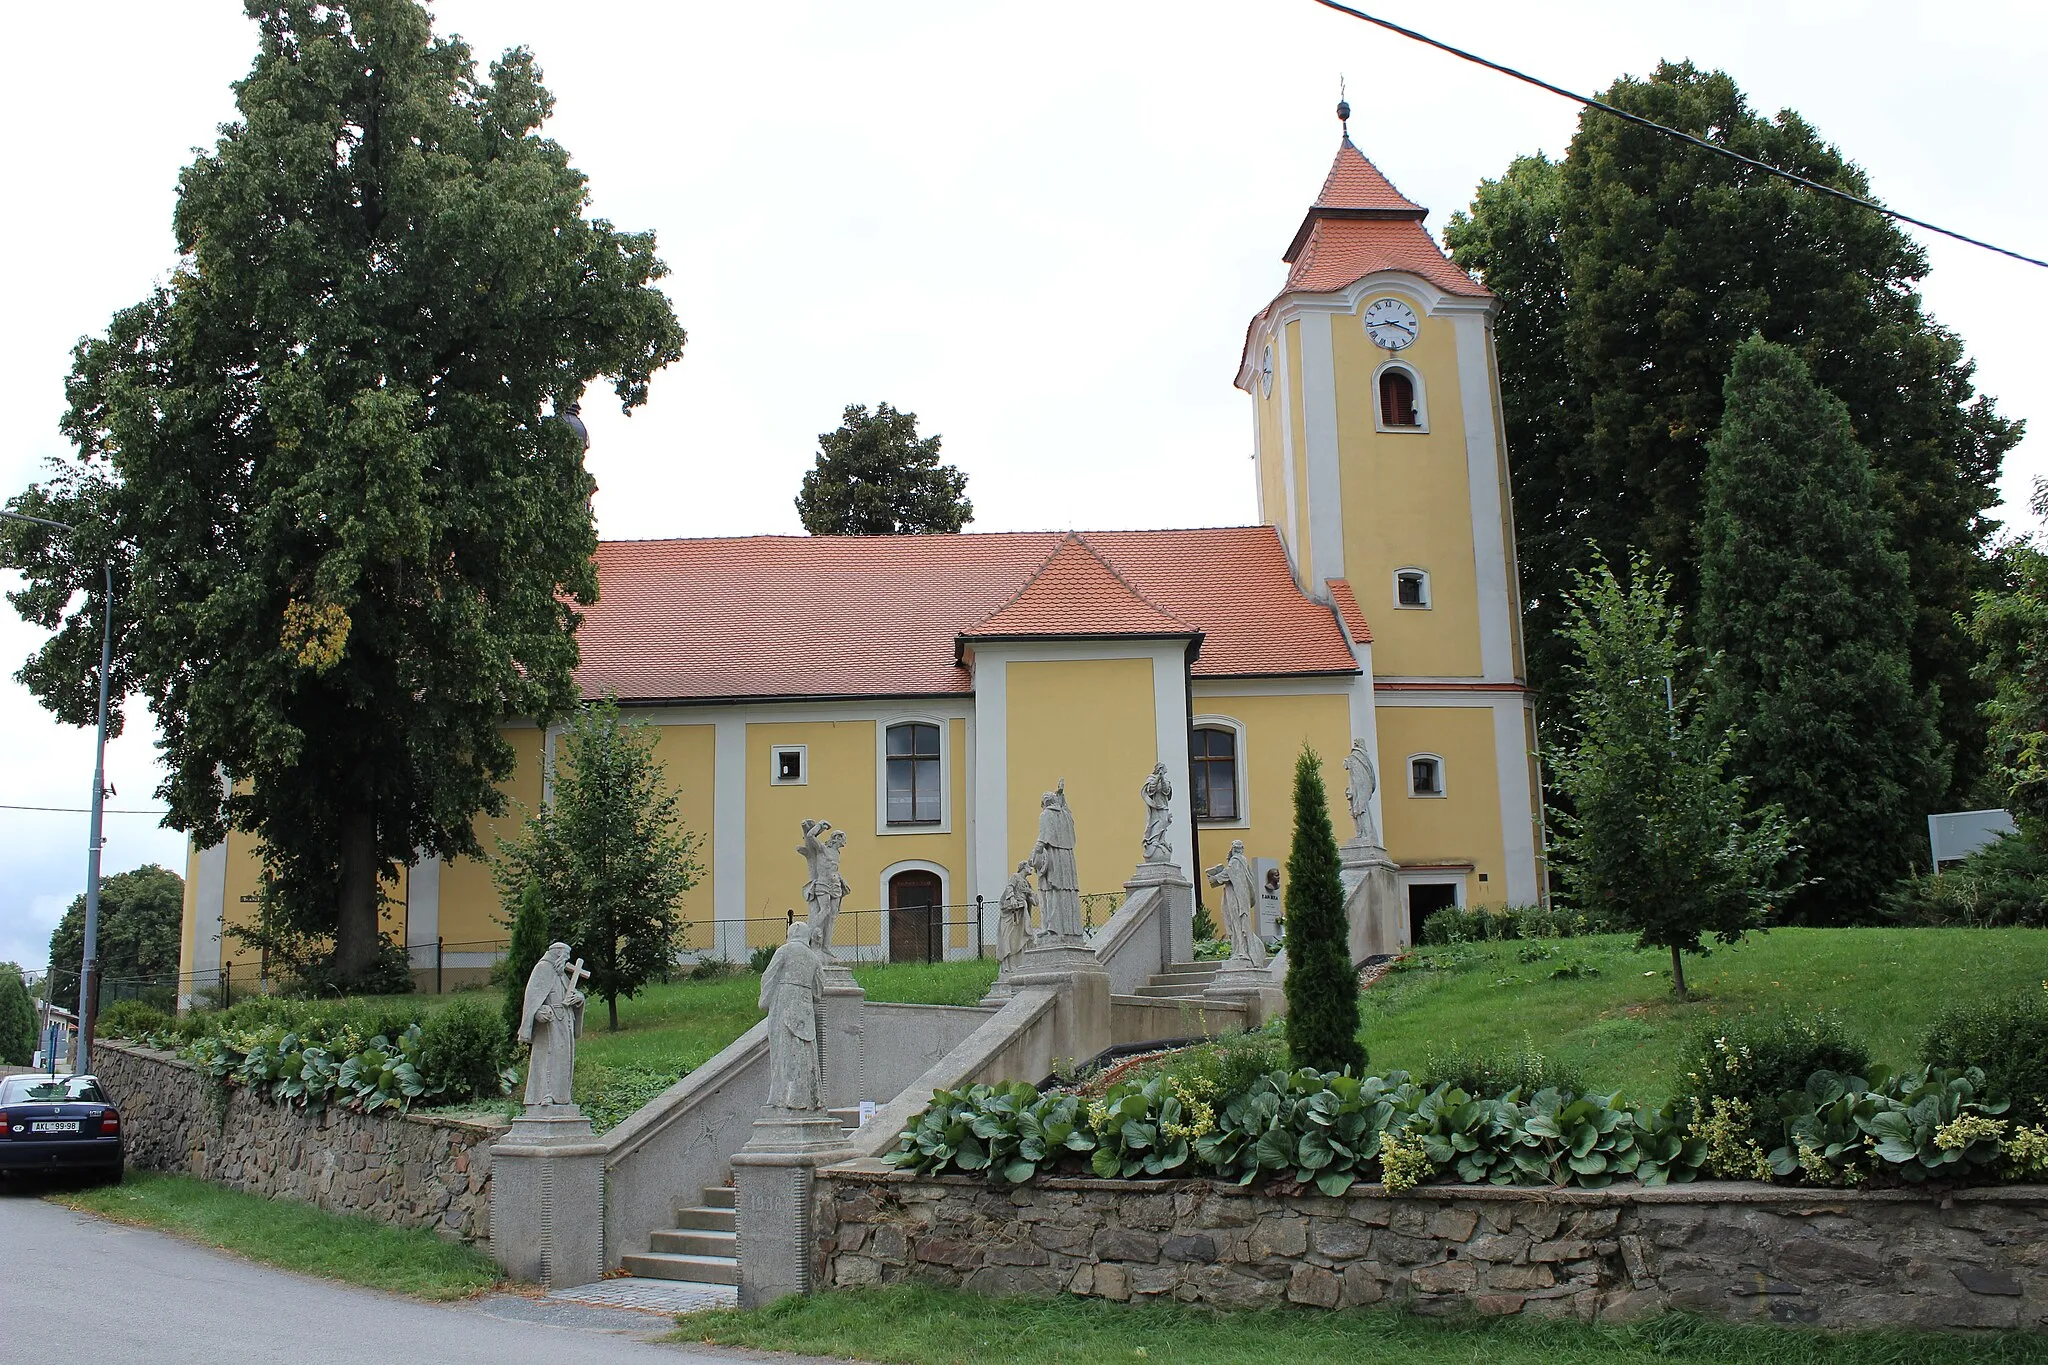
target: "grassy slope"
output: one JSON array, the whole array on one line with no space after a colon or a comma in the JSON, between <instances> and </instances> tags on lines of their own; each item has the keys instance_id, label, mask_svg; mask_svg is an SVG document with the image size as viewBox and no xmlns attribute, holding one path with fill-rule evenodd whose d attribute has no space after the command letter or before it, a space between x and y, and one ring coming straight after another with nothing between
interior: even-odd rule
<instances>
[{"instance_id":1,"label":"grassy slope","mask_svg":"<svg viewBox=\"0 0 2048 1365\"><path fill-rule=\"evenodd\" d=\"M498 1283L502 1274L484 1253L464 1244L444 1242L427 1230L397 1228L365 1218L338 1215L287 1200L272 1200L190 1177L131 1170L122 1184L51 1196L59 1203L120 1222L157 1229L282 1268L430 1300L461 1299Z\"/></svg>"},{"instance_id":2,"label":"grassy slope","mask_svg":"<svg viewBox=\"0 0 2048 1365\"><path fill-rule=\"evenodd\" d=\"M1736 1328L1674 1316L1628 1328L1491 1319L1425 1319L1385 1311L1220 1313L1173 1304L1124 1305L1092 1300L990 1300L936 1289L900 1287L786 1299L762 1311L723 1310L686 1316L673 1340L926 1365L962 1365L997 1360L1022 1364L1140 1359L1206 1365L1315 1365L1394 1360L1410 1365L1650 1365L1694 1365L1985 1365L2048 1361L2048 1339L2020 1337L1963 1339L1896 1334L1824 1336L1770 1327Z\"/></svg>"},{"instance_id":3,"label":"grassy slope","mask_svg":"<svg viewBox=\"0 0 2048 1365\"><path fill-rule=\"evenodd\" d=\"M1626 937L1474 944L1423 950L1418 958L1440 968L1390 974L1360 998L1371 1070L1420 1069L1426 1058L1455 1044L1471 1051L1512 1051L1528 1040L1548 1058L1579 1068L1593 1089L1621 1088L1630 1099L1654 1101L1670 1095L1680 1046L1689 1030L1748 1013L1832 1011L1888 1065L1912 1064L1931 1017L1950 1004L2039 986L2048 973L2048 931L2033 929L1784 929L1686 961L1692 1001L1680 1005L1672 995L1667 952L1634 950ZM1552 972L1573 966L1596 968L1600 975L1553 979ZM1525 963L1524 951L1550 955Z\"/></svg>"}]
</instances>

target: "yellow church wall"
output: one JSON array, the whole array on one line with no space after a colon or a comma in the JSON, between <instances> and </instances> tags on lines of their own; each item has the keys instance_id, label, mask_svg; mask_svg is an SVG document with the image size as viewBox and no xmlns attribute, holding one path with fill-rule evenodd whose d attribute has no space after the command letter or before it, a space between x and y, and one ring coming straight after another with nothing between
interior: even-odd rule
<instances>
[{"instance_id":1,"label":"yellow church wall","mask_svg":"<svg viewBox=\"0 0 2048 1365\"><path fill-rule=\"evenodd\" d=\"M197 898L199 874L199 853L196 845L188 837L182 900L178 971L180 979L177 989L181 995L189 990L196 963L196 926L198 914Z\"/></svg>"},{"instance_id":2,"label":"yellow church wall","mask_svg":"<svg viewBox=\"0 0 2048 1365\"><path fill-rule=\"evenodd\" d=\"M1041 796L1062 779L1077 828L1077 869L1083 894L1118 891L1137 861L1145 817L1138 791L1158 758L1155 726L1153 661L1148 658L1010 662L1006 670L1006 735L1009 869L1028 854L1036 839Z\"/></svg>"},{"instance_id":3,"label":"yellow church wall","mask_svg":"<svg viewBox=\"0 0 2048 1365\"><path fill-rule=\"evenodd\" d=\"M1287 360L1288 420L1292 443L1296 500L1295 518L1289 530L1288 543L1301 548L1296 555L1298 574L1312 574L1311 556L1307 549L1309 526L1309 480L1306 451L1305 414L1302 375L1300 321L1289 321L1283 329ZM1311 587L1319 588L1319 584L1311 583Z\"/></svg>"},{"instance_id":4,"label":"yellow church wall","mask_svg":"<svg viewBox=\"0 0 2048 1365\"><path fill-rule=\"evenodd\" d=\"M461 857L441 869L439 892L439 936L452 951L481 951L485 948L456 948L460 945L500 944L508 934L500 922L501 902L488 860ZM502 733L515 752L517 767L503 789L509 799L503 816L478 815L473 822L473 830L487 858L496 855L498 838L518 835L527 816L540 806L543 788L541 758L545 734L538 726L507 727Z\"/></svg>"},{"instance_id":5,"label":"yellow church wall","mask_svg":"<svg viewBox=\"0 0 2048 1365\"><path fill-rule=\"evenodd\" d=\"M1283 443L1280 419L1280 386L1276 375L1274 390L1270 395L1255 387L1254 398L1260 503L1265 521L1277 527L1287 525Z\"/></svg>"},{"instance_id":6,"label":"yellow church wall","mask_svg":"<svg viewBox=\"0 0 2048 1365\"><path fill-rule=\"evenodd\" d=\"M1389 356L1368 339L1357 313L1332 318L1346 572L1373 630L1376 672L1382 676L1479 676L1482 670L1469 483L1453 323L1447 319L1423 317L1420 337L1396 357L1421 375L1427 432L1383 432L1376 429L1376 373ZM1429 573L1430 607L1425 610L1395 608L1393 572L1408 566ZM1361 310L1392 291L1368 291L1359 301Z\"/></svg>"},{"instance_id":7,"label":"yellow church wall","mask_svg":"<svg viewBox=\"0 0 2048 1365\"><path fill-rule=\"evenodd\" d=\"M883 942L883 871L900 862L917 861L943 868L949 897L957 902L967 897L966 856L965 720L945 720L949 826L941 831L878 832L877 720L851 721L796 720L747 725L746 830L747 943L751 947L781 942L788 911L804 916L804 862L798 852L803 819L825 819L847 833L840 874L850 888L834 930L837 947L879 949ZM774 746L807 745L809 776L806 785L774 786L769 781ZM955 944L968 942L964 925L951 931Z\"/></svg>"},{"instance_id":8,"label":"yellow church wall","mask_svg":"<svg viewBox=\"0 0 2048 1365\"><path fill-rule=\"evenodd\" d=\"M671 789L679 796L678 814L685 829L695 837L694 860L700 868L697 882L681 899L681 914L690 923L682 944L691 949L708 949L713 945L715 932L714 868L712 855L715 831L715 728L707 724L656 725L654 754Z\"/></svg>"},{"instance_id":9,"label":"yellow church wall","mask_svg":"<svg viewBox=\"0 0 2048 1365\"><path fill-rule=\"evenodd\" d=\"M1464 887L1468 905L1504 902L1504 844L1501 825L1501 777L1496 766L1492 710L1482 707L1381 705L1376 707L1386 844L1390 854L1399 864L1470 862L1474 868ZM1443 760L1445 797L1409 796L1408 758L1419 753L1435 754ZM1526 777L1516 773L1508 779L1520 784Z\"/></svg>"},{"instance_id":10,"label":"yellow church wall","mask_svg":"<svg viewBox=\"0 0 2048 1365\"><path fill-rule=\"evenodd\" d=\"M1348 697L1342 692L1294 696L1244 696L1206 695L1198 690L1194 703L1197 719L1219 717L1237 721L1243 728L1242 766L1245 824L1202 822L1199 829L1199 854L1205 868L1223 862L1233 839L1243 839L1248 858L1273 858L1282 865L1283 886L1293 832L1293 784L1295 763L1304 742L1321 758L1326 789L1338 839L1350 837L1342 762L1351 745ZM1218 892L1205 886L1202 895L1213 911L1221 904Z\"/></svg>"}]
</instances>

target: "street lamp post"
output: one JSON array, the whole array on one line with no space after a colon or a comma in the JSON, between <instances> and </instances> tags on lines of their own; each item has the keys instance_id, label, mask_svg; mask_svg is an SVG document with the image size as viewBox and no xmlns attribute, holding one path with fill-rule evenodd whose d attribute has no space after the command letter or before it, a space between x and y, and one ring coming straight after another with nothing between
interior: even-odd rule
<instances>
[{"instance_id":1,"label":"street lamp post","mask_svg":"<svg viewBox=\"0 0 2048 1365\"><path fill-rule=\"evenodd\" d=\"M105 783L104 765L109 706L109 684L111 669L113 584L111 559L103 565L105 578L103 634L98 689L95 762L91 804L83 949L79 988L79 1021L76 1037L73 1071L89 1072L99 984L97 952ZM55 520L0 510L0 518L30 522L72 532L75 526Z\"/></svg>"}]
</instances>

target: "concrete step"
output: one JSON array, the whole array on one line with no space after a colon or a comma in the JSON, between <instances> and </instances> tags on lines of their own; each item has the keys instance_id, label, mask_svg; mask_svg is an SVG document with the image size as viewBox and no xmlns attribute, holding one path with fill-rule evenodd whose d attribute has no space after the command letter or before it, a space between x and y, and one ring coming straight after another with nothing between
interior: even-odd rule
<instances>
[{"instance_id":1,"label":"concrete step","mask_svg":"<svg viewBox=\"0 0 2048 1365\"><path fill-rule=\"evenodd\" d=\"M1206 978L1215 976L1221 968L1222 963L1214 961L1199 961L1197 962L1178 962L1170 964L1152 977L1155 982L1178 978Z\"/></svg>"},{"instance_id":2,"label":"concrete step","mask_svg":"<svg viewBox=\"0 0 2048 1365\"><path fill-rule=\"evenodd\" d=\"M1204 995L1207 985L1206 979L1170 984L1153 983L1138 987L1136 992L1139 996L1154 998L1198 998Z\"/></svg>"},{"instance_id":3,"label":"concrete step","mask_svg":"<svg viewBox=\"0 0 2048 1365\"><path fill-rule=\"evenodd\" d=\"M702 1191L702 1201L704 1206L714 1208L736 1209L736 1189L730 1185L721 1187L704 1187Z\"/></svg>"},{"instance_id":4,"label":"concrete step","mask_svg":"<svg viewBox=\"0 0 2048 1365\"><path fill-rule=\"evenodd\" d=\"M678 1206L674 1211L676 1227L680 1229L714 1231L730 1234L736 1232L736 1210L728 1208Z\"/></svg>"},{"instance_id":5,"label":"concrete step","mask_svg":"<svg viewBox=\"0 0 2048 1365\"><path fill-rule=\"evenodd\" d=\"M729 1256L682 1254L652 1251L621 1256L621 1266L631 1274L638 1277L711 1284L734 1285L738 1283L738 1260Z\"/></svg>"},{"instance_id":6,"label":"concrete step","mask_svg":"<svg viewBox=\"0 0 2048 1365\"><path fill-rule=\"evenodd\" d=\"M671 1230L657 1230L650 1234L650 1250L657 1253L668 1253L736 1260L737 1240L735 1231L679 1228Z\"/></svg>"}]
</instances>

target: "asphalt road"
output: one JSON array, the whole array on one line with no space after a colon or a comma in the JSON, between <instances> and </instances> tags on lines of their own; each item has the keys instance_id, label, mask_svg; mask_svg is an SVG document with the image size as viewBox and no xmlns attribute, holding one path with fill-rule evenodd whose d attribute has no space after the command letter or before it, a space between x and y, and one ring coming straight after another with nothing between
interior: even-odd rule
<instances>
[{"instance_id":1,"label":"asphalt road","mask_svg":"<svg viewBox=\"0 0 2048 1365\"><path fill-rule=\"evenodd\" d=\"M672 1320L653 1314L548 1304L507 1295L461 1304L429 1304L259 1266L154 1232L113 1224L42 1200L40 1186L11 1177L0 1185L0 1240L11 1269L0 1275L0 1321L8 1324L9 1353L35 1359L79 1358L158 1365L221 1365L281 1361L297 1365L361 1365L365 1362L424 1362L428 1365L510 1365L534 1359L557 1365L718 1365L765 1358L757 1354L649 1344L645 1339L672 1329Z\"/></svg>"}]
</instances>

